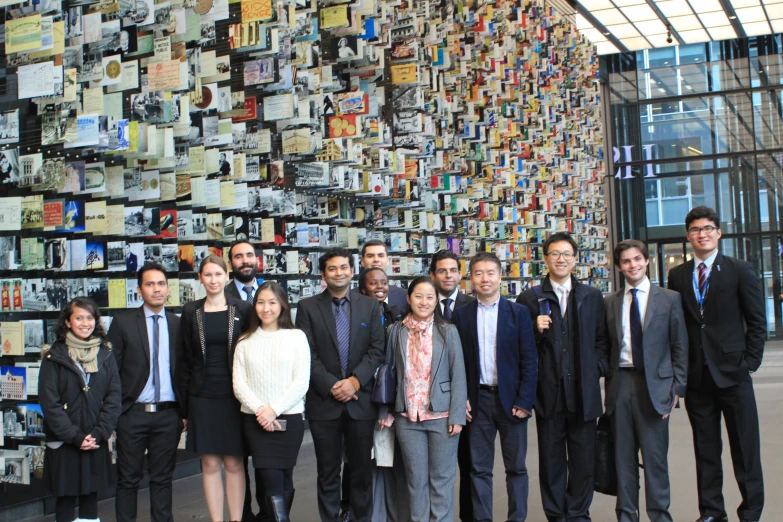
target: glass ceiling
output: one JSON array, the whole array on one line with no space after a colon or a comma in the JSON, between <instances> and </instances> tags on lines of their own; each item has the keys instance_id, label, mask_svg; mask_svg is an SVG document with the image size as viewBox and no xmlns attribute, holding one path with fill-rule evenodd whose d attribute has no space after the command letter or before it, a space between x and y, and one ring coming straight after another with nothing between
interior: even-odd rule
<instances>
[{"instance_id":1,"label":"glass ceiling","mask_svg":"<svg viewBox=\"0 0 783 522\"><path fill-rule=\"evenodd\" d=\"M748 37L783 32L783 0L571 0L571 4L575 10L577 29L596 45L599 54L609 54L653 48Z\"/></svg>"}]
</instances>

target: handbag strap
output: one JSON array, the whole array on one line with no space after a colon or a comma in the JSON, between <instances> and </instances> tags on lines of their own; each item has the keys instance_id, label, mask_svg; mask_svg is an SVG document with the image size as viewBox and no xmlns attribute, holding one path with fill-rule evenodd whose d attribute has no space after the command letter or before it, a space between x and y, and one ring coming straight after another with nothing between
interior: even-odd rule
<instances>
[{"instance_id":1,"label":"handbag strap","mask_svg":"<svg viewBox=\"0 0 783 522\"><path fill-rule=\"evenodd\" d=\"M549 302L541 297L542 293L541 284L533 286L533 290L538 302L539 310L539 315L551 315L551 310Z\"/></svg>"}]
</instances>

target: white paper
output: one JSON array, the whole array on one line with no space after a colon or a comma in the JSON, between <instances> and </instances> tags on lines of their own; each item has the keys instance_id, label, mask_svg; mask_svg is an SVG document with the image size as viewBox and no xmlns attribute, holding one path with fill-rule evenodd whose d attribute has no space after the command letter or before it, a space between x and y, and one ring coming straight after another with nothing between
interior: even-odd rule
<instances>
[{"instance_id":1,"label":"white paper","mask_svg":"<svg viewBox=\"0 0 783 522\"><path fill-rule=\"evenodd\" d=\"M55 95L55 69L54 62L45 62L43 63L21 66L18 69L19 99L25 99L43 96ZM62 66L58 66L60 71L59 74L62 78Z\"/></svg>"}]
</instances>

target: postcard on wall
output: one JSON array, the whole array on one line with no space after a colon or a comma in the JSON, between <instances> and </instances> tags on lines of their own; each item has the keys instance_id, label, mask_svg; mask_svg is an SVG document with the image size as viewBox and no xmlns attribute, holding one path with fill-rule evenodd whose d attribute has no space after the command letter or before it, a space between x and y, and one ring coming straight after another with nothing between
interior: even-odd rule
<instances>
[{"instance_id":1,"label":"postcard on wall","mask_svg":"<svg viewBox=\"0 0 783 522\"><path fill-rule=\"evenodd\" d=\"M22 197L7 197L3 198L0 198L0 230L9 230L7 231L21 230L22 226Z\"/></svg>"},{"instance_id":2,"label":"postcard on wall","mask_svg":"<svg viewBox=\"0 0 783 522\"><path fill-rule=\"evenodd\" d=\"M263 107L264 121L272 121L290 118L294 117L295 107L295 99L293 94L284 94L280 95L265 97Z\"/></svg>"},{"instance_id":3,"label":"postcard on wall","mask_svg":"<svg viewBox=\"0 0 783 522\"><path fill-rule=\"evenodd\" d=\"M320 10L321 19L320 24L320 29L329 29L341 27L346 27L350 25L348 17L348 9L347 5L337 5L330 7L322 7Z\"/></svg>"},{"instance_id":4,"label":"postcard on wall","mask_svg":"<svg viewBox=\"0 0 783 522\"><path fill-rule=\"evenodd\" d=\"M27 400L27 389L26 368L13 366L0 366L0 399L17 400ZM5 417L9 414L6 410L3 415L4 427L8 425L8 421ZM24 355L24 351L15 355ZM5 323L0 323L0 329ZM19 339L20 347L22 342L20 337ZM26 433L19 435L25 437ZM6 436L10 435L6 430ZM12 432L10 436L15 436ZM21 323L15 323L20 325L21 328Z\"/></svg>"},{"instance_id":5,"label":"postcard on wall","mask_svg":"<svg viewBox=\"0 0 783 522\"><path fill-rule=\"evenodd\" d=\"M24 355L24 325L20 322L0 322L0 353L4 356ZM13 288L9 289L8 281L3 281L2 294L3 310L7 309L6 304L10 304L11 300L15 299L11 294L17 292ZM18 299L21 305L21 288L18 288L19 295Z\"/></svg>"},{"instance_id":6,"label":"postcard on wall","mask_svg":"<svg viewBox=\"0 0 783 522\"><path fill-rule=\"evenodd\" d=\"M22 66L18 68L19 99L26 99L38 97L55 95L55 77L62 78L62 66L55 66L52 61ZM59 74L54 70L59 68Z\"/></svg>"},{"instance_id":7,"label":"postcard on wall","mask_svg":"<svg viewBox=\"0 0 783 522\"><path fill-rule=\"evenodd\" d=\"M8 54L41 49L42 45L42 21L40 13L33 15L6 21L5 32L5 52Z\"/></svg>"},{"instance_id":8,"label":"postcard on wall","mask_svg":"<svg viewBox=\"0 0 783 522\"><path fill-rule=\"evenodd\" d=\"M275 12L275 6L273 0L241 0L241 8L242 22L247 23L247 22L258 21L265 22L274 20Z\"/></svg>"}]
</instances>

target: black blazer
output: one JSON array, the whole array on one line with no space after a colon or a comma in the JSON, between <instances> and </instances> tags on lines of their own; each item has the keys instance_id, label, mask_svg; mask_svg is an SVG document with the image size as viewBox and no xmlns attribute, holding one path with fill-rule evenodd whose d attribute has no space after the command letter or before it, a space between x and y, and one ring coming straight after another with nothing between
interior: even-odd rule
<instances>
[{"instance_id":1,"label":"black blazer","mask_svg":"<svg viewBox=\"0 0 783 522\"><path fill-rule=\"evenodd\" d=\"M236 285L235 281L233 279L229 281L224 290L226 296L237 301L245 302L244 296L240 292Z\"/></svg>"},{"instance_id":2,"label":"black blazer","mask_svg":"<svg viewBox=\"0 0 783 522\"><path fill-rule=\"evenodd\" d=\"M399 310L403 317L410 311L407 301L407 292L402 288L395 286L389 285L389 289L387 299L387 305ZM351 290L353 299L354 295L363 295L358 287L356 287Z\"/></svg>"},{"instance_id":3,"label":"black blazer","mask_svg":"<svg viewBox=\"0 0 783 522\"><path fill-rule=\"evenodd\" d=\"M311 351L311 375L310 386L306 396L306 414L309 420L334 420L340 416L345 405L352 420L377 420L377 408L370 400L376 370L384 360L385 342L384 328L381 322L379 303L375 299L351 292L350 345L346 376L356 376L362 388L357 392L358 399L344 404L333 398L330 392L335 383L342 380L334 316L331 306L331 295L327 289L319 295L304 299L298 303L296 324L307 336Z\"/></svg>"},{"instance_id":4,"label":"black blazer","mask_svg":"<svg viewBox=\"0 0 783 522\"><path fill-rule=\"evenodd\" d=\"M603 410L600 383L600 377L606 376L609 370L609 346L606 323L605 306L602 293L597 289L578 282L572 276L572 290L569 295L569 306L576 305L576 338L578 342L578 351L575 356L579 369L579 387L585 421L594 420L601 416ZM534 331L538 348L539 379L536 397L536 413L546 419L553 418L556 412L558 392L561 380L561 373L554 347L558 331L557 326L559 319L555 316L560 311L558 298L548 276L541 283L541 297L549 302L554 325L543 336L534 325ZM540 313L538 298L532 287L518 297L517 302L527 307L534 324Z\"/></svg>"},{"instance_id":5,"label":"black blazer","mask_svg":"<svg viewBox=\"0 0 783 522\"><path fill-rule=\"evenodd\" d=\"M187 395L198 395L203 382L203 376L205 368L206 346L204 339L204 323L203 319L205 298L184 304L181 315L182 327L183 356L184 360L183 370L180 374L180 388L185 391ZM253 307L248 303L227 296L229 328L227 341L229 372L233 367L233 358L236 342L240 335L248 328ZM187 408L187 396L183 407Z\"/></svg>"},{"instance_id":6,"label":"black blazer","mask_svg":"<svg viewBox=\"0 0 783 522\"><path fill-rule=\"evenodd\" d=\"M680 293L682 297L685 321L689 339L689 370L687 383L689 388L698 388L701 384L705 360L718 387L727 388L749 378L749 371L756 371L761 365L766 335L766 317L762 289L750 263L718 253L711 270L708 292L704 304L704 317L701 316L693 285L694 259L669 270L668 287Z\"/></svg>"},{"instance_id":7,"label":"black blazer","mask_svg":"<svg viewBox=\"0 0 783 522\"><path fill-rule=\"evenodd\" d=\"M476 299L472 296L468 296L462 292L458 292L455 301L454 308L452 314L452 323L453 321L453 313L459 308L470 303ZM436 306L435 314L442 317L442 314L440 302ZM438 295L439 302L442 296Z\"/></svg>"},{"instance_id":8,"label":"black blazer","mask_svg":"<svg viewBox=\"0 0 783 522\"><path fill-rule=\"evenodd\" d=\"M122 389L122 412L125 413L138 399L146 384L150 374L150 349L146 321L143 306L114 316L108 334L119 372ZM177 385L180 381L179 373L184 369L183 352L180 345L180 317L166 310L168 328L170 355L170 372L172 385L184 419L187 410L182 408L186 397L186 392Z\"/></svg>"},{"instance_id":9,"label":"black blazer","mask_svg":"<svg viewBox=\"0 0 783 522\"><path fill-rule=\"evenodd\" d=\"M537 356L535 338L533 334L534 327L526 308L501 297L499 302L496 336L496 361L498 380L498 391L503 409L509 419L515 424L523 420L512 415L512 407L517 407L532 413L536 393L537 371ZM480 369L478 327L477 323L478 301L474 300L467 305L455 310L452 319L459 333L464 358L468 397L473 411L477 412L480 381Z\"/></svg>"}]
</instances>

